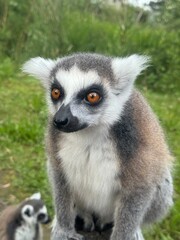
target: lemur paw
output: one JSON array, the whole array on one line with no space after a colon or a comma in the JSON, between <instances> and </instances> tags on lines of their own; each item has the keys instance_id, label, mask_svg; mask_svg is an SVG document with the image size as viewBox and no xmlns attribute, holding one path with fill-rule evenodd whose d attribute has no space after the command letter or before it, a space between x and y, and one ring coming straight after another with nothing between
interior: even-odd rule
<instances>
[{"instance_id":1,"label":"lemur paw","mask_svg":"<svg viewBox=\"0 0 180 240\"><path fill-rule=\"evenodd\" d=\"M92 232L95 228L95 226L92 215L90 214L85 213L87 214L82 213L84 214L81 213L81 215L76 217L76 224L75 224L77 232L78 231L83 230L88 232Z\"/></svg>"},{"instance_id":2,"label":"lemur paw","mask_svg":"<svg viewBox=\"0 0 180 240\"><path fill-rule=\"evenodd\" d=\"M113 227L113 223L105 223L103 222L99 219L98 219L95 224L95 229L96 231L101 232L111 229Z\"/></svg>"},{"instance_id":3,"label":"lemur paw","mask_svg":"<svg viewBox=\"0 0 180 240\"><path fill-rule=\"evenodd\" d=\"M95 227L96 231L101 232L103 231L105 224L100 221L100 220L99 218L96 222Z\"/></svg>"},{"instance_id":4,"label":"lemur paw","mask_svg":"<svg viewBox=\"0 0 180 240\"><path fill-rule=\"evenodd\" d=\"M92 232L95 228L95 227L92 215L88 214L85 214L83 219L84 223L83 230L85 231Z\"/></svg>"},{"instance_id":5,"label":"lemur paw","mask_svg":"<svg viewBox=\"0 0 180 240\"><path fill-rule=\"evenodd\" d=\"M85 240L85 237L79 234L74 232L69 232L61 231L59 232L53 232L51 238L51 240Z\"/></svg>"},{"instance_id":6,"label":"lemur paw","mask_svg":"<svg viewBox=\"0 0 180 240\"><path fill-rule=\"evenodd\" d=\"M85 237L79 234L76 233L74 234L73 235L68 237L68 240L85 240Z\"/></svg>"},{"instance_id":7,"label":"lemur paw","mask_svg":"<svg viewBox=\"0 0 180 240\"><path fill-rule=\"evenodd\" d=\"M89 221L86 221L85 219L84 223L84 227L83 227L85 231L90 232L94 231L95 227L93 220Z\"/></svg>"}]
</instances>

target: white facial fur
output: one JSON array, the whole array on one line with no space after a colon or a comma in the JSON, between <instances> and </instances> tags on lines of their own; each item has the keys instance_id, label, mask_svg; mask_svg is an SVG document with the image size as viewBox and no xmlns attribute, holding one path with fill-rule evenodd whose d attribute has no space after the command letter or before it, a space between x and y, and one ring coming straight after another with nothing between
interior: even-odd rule
<instances>
[{"instance_id":1,"label":"white facial fur","mask_svg":"<svg viewBox=\"0 0 180 240\"><path fill-rule=\"evenodd\" d=\"M64 88L67 95L64 101L63 100L64 105L66 105L71 102L72 97L74 94L82 89L84 89L93 84L98 83L96 84L100 83L100 80L98 74L94 71L91 70L87 72L84 72L80 70L79 69L75 64L70 70L70 71L61 70L61 69L57 72L56 77L56 78L60 83L63 88Z\"/></svg>"},{"instance_id":2,"label":"white facial fur","mask_svg":"<svg viewBox=\"0 0 180 240\"><path fill-rule=\"evenodd\" d=\"M44 205L38 212L36 215L38 215L42 213L43 215L44 213L46 217L45 217L44 221L47 221L48 219L48 214L46 206Z\"/></svg>"},{"instance_id":3,"label":"white facial fur","mask_svg":"<svg viewBox=\"0 0 180 240\"><path fill-rule=\"evenodd\" d=\"M91 70L87 72L85 72L81 71L76 65L72 67L70 71L61 70L61 69L57 72L56 77L56 78L64 89L65 90L66 96L63 102L59 104L59 106L56 106L55 112L57 111L60 106L62 104L66 105L70 103L70 108L73 116L78 117L81 123L87 122L90 126L97 122L101 115L102 114L98 113L92 117L85 105L77 105L75 101L72 101L73 99L80 90L85 89L90 86L94 84L101 84L101 80L97 73L97 72Z\"/></svg>"},{"instance_id":4,"label":"white facial fur","mask_svg":"<svg viewBox=\"0 0 180 240\"><path fill-rule=\"evenodd\" d=\"M47 90L46 94L50 113L53 117L63 103L65 105L70 104L70 108L73 116L77 116L81 123L86 123L90 126L95 125L104 124L108 126L112 124L119 119L121 113L123 109L125 103L128 99L131 93L135 79L139 75L141 71L147 67L148 57L136 55L132 55L132 56L124 58L116 58L112 59L111 66L114 76L115 80L115 84L112 86L108 79L101 78L98 74L95 69L84 72L82 71L75 65L67 71L60 68L56 73L56 80L60 82L65 91L65 99L54 106L50 96L50 86L53 79L50 79L50 74L57 62L62 60L55 61L47 59L47 60L38 57L30 60L23 67L23 71L40 79L43 83ZM72 101L73 97L77 94L77 92L95 83L98 84L102 84L107 93L103 108L99 108L95 114L92 114L85 105L77 105L75 101Z\"/></svg>"},{"instance_id":5,"label":"white facial fur","mask_svg":"<svg viewBox=\"0 0 180 240\"><path fill-rule=\"evenodd\" d=\"M25 205L22 209L21 211L22 217L26 223L28 223L30 225L34 224L36 221L36 219L34 217L34 210L33 206L29 205ZM28 211L29 215L28 217L26 213L26 212Z\"/></svg>"},{"instance_id":6,"label":"white facial fur","mask_svg":"<svg viewBox=\"0 0 180 240\"><path fill-rule=\"evenodd\" d=\"M100 79L97 73L94 71L83 72L79 70L77 66L73 66L70 71L66 71L61 69L57 72L56 77L56 79L61 85L65 91L66 96L64 100L55 106L52 102L50 95L48 91L47 98L50 113L53 115L55 114L62 104L66 105L71 103L70 107L72 112L73 116L80 116L81 112L79 106L78 109L76 103L71 102L73 97L82 89L84 89L93 84L98 84L100 83ZM85 114L82 115L86 118Z\"/></svg>"}]
</instances>

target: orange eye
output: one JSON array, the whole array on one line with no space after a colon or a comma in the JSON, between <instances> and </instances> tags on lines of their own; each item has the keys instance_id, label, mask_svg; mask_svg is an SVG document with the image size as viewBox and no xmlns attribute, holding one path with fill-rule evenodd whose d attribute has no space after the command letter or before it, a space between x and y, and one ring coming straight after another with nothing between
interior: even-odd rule
<instances>
[{"instance_id":1,"label":"orange eye","mask_svg":"<svg viewBox=\"0 0 180 240\"><path fill-rule=\"evenodd\" d=\"M91 92L90 94L89 92L86 98L87 101L92 104L95 104L99 102L101 98L99 94L95 92Z\"/></svg>"},{"instance_id":2,"label":"orange eye","mask_svg":"<svg viewBox=\"0 0 180 240\"><path fill-rule=\"evenodd\" d=\"M52 88L51 95L54 100L58 100L60 98L61 94L59 89L55 88L53 90Z\"/></svg>"}]
</instances>

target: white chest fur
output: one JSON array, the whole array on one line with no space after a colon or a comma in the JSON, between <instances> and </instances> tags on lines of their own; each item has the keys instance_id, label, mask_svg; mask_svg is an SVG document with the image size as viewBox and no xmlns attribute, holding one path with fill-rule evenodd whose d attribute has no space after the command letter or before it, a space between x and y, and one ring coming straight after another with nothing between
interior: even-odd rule
<instances>
[{"instance_id":1,"label":"white chest fur","mask_svg":"<svg viewBox=\"0 0 180 240\"><path fill-rule=\"evenodd\" d=\"M18 228L17 229L16 233L15 234L15 240L34 240L35 238L36 233L36 229L35 225L31 224L33 225L24 224Z\"/></svg>"},{"instance_id":2,"label":"white chest fur","mask_svg":"<svg viewBox=\"0 0 180 240\"><path fill-rule=\"evenodd\" d=\"M104 218L111 219L114 211L114 206L116 197L116 193L120 190L120 182L116 177L120 170L120 164L115 153L114 147L110 139L105 136L101 136L97 133L91 133L82 135L79 133L75 133L71 134L65 134L63 140L60 144L60 148L59 155L61 158L64 170L74 195L75 200L77 204L81 207L95 212Z\"/></svg>"}]
</instances>

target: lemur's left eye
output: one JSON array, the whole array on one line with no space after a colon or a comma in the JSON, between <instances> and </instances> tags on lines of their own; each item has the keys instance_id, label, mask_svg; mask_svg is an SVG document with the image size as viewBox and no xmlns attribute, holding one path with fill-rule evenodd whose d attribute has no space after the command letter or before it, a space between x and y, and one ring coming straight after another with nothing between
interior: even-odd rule
<instances>
[{"instance_id":1,"label":"lemur's left eye","mask_svg":"<svg viewBox=\"0 0 180 240\"><path fill-rule=\"evenodd\" d=\"M58 100L60 98L61 94L60 90L57 88L53 88L51 92L51 97L52 95L53 100Z\"/></svg>"},{"instance_id":2,"label":"lemur's left eye","mask_svg":"<svg viewBox=\"0 0 180 240\"><path fill-rule=\"evenodd\" d=\"M88 101L91 105L92 103L92 105L97 103L101 100L101 96L96 92L92 92L88 93L86 97L86 101Z\"/></svg>"},{"instance_id":3,"label":"lemur's left eye","mask_svg":"<svg viewBox=\"0 0 180 240\"><path fill-rule=\"evenodd\" d=\"M46 217L47 216L43 213L40 213L38 216L38 221L43 221Z\"/></svg>"}]
</instances>

